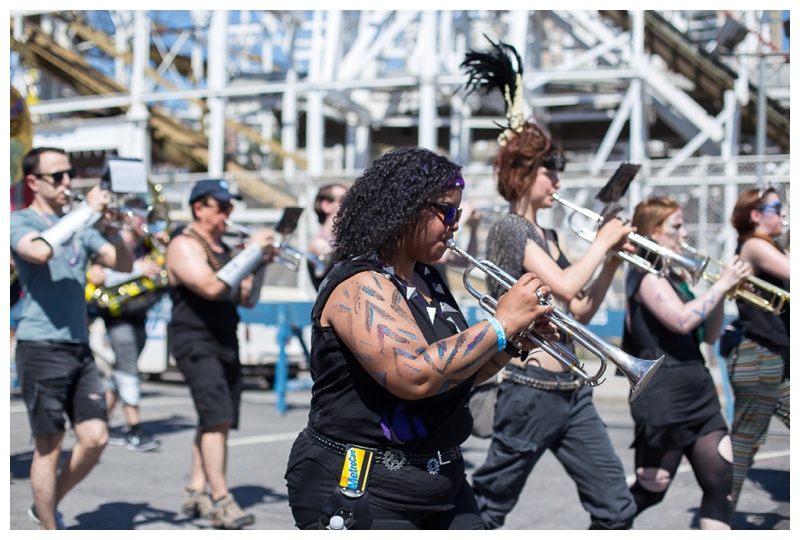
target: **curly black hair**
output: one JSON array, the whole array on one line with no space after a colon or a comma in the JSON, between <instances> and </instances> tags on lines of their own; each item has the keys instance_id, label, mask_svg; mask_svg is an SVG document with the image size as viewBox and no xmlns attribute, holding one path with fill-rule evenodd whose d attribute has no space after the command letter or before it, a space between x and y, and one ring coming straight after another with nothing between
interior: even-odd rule
<instances>
[{"instance_id":1,"label":"curly black hair","mask_svg":"<svg viewBox=\"0 0 800 540\"><path fill-rule=\"evenodd\" d=\"M401 237L418 225L421 213L427 204L452 187L448 187L451 181L460 175L461 167L442 155L420 147L403 147L388 152L378 159L357 178L342 200L333 227L337 259L346 260L361 256L377 256L382 259L387 258L396 248Z\"/></svg>"}]
</instances>

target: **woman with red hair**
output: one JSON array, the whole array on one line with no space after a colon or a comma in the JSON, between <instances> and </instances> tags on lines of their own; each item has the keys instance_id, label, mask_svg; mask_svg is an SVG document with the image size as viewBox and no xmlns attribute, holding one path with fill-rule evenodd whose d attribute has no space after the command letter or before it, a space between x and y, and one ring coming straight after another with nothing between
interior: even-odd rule
<instances>
[{"instance_id":1,"label":"woman with red hair","mask_svg":"<svg viewBox=\"0 0 800 540\"><path fill-rule=\"evenodd\" d=\"M637 266L629 266L625 279L626 319L623 334L623 349L629 354L643 358L664 357L661 366L630 406L635 425L635 437L631 447L635 449L636 480L631 488L637 507L637 515L662 501L684 456L688 459L703 493L700 509L700 529L730 529L733 513L730 497L732 481L731 448L727 425L723 417L714 382L706 366L700 347L703 342L713 344L719 336L723 321L723 302L727 294L749 275L750 265L737 257L721 273L717 281L697 296L689 289L684 269L668 265L662 260L655 261L659 274L647 272ZM632 221L640 235L648 237L667 250L680 254L687 235L682 210L678 202L666 197L654 197L637 204Z\"/></svg>"}]
</instances>

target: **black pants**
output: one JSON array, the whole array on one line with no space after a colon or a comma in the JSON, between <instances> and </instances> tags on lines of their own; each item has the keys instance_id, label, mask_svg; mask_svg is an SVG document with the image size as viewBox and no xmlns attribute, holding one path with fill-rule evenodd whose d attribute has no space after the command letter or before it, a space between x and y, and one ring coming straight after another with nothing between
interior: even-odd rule
<instances>
[{"instance_id":1,"label":"black pants","mask_svg":"<svg viewBox=\"0 0 800 540\"><path fill-rule=\"evenodd\" d=\"M484 527L480 517L473 492L466 479L454 499L454 509L443 511L399 511L388 509L375 503L376 499L368 499L369 511L372 518L371 530L482 530ZM301 459L290 459L291 464L286 474L288 498L297 529L305 530L319 529L323 506L331 497L339 479L331 474L330 470L314 458L306 457Z\"/></svg>"},{"instance_id":2,"label":"black pants","mask_svg":"<svg viewBox=\"0 0 800 540\"><path fill-rule=\"evenodd\" d=\"M550 449L576 484L581 503L591 517L591 528L604 529L626 529L631 527L637 509L625 479L624 468L612 445L605 426L592 401L592 389L585 386L573 391L545 391L505 381L500 386L496 408L493 437L486 460L473 474L473 486L484 523L489 530L504 525L506 516L515 506L531 471L546 450ZM538 368L532 374L530 366L524 374L542 379L555 376Z\"/></svg>"}]
</instances>

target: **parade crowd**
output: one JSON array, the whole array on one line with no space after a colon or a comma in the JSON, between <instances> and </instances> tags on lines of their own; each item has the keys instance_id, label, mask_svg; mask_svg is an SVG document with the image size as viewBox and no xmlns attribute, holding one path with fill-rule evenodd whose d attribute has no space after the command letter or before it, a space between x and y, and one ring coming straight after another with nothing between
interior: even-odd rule
<instances>
[{"instance_id":1,"label":"parade crowd","mask_svg":"<svg viewBox=\"0 0 800 540\"><path fill-rule=\"evenodd\" d=\"M321 230L309 244L309 272L317 294L311 313L310 371L313 382L308 420L285 459L286 496L297 529L393 529L474 530L502 528L539 459L549 450L574 482L592 529L635 529L637 515L662 502L684 458L691 466L699 487L700 529L730 529L741 489L774 414L789 428L789 304L774 312L744 297L762 282L789 291L789 246L778 243L787 211L774 188L742 190L729 221L739 237L735 253L708 287L697 288L693 269L679 264L688 238L680 202L657 194L637 204L630 219L612 217L602 222L583 256L569 261L565 244L575 241L539 224L539 211L553 207L567 162L557 142L535 118L524 118L514 76L500 86L485 76L486 63L517 54L506 44L495 44L492 59L473 52L464 62L472 91L500 91L505 96L508 118L493 165L498 194L508 202L508 212L490 226L484 254L471 247L458 256L492 260L506 275L490 275L486 286L494 300L483 320L469 325L441 269L452 260L455 233L478 222L462 167L441 153L414 146L393 149L376 159L354 182L323 186L313 204ZM78 203L70 189L77 173L63 149L40 146L23 157L23 183L33 193L32 203L11 213L10 244L19 305L15 359L34 446L29 515L42 529L64 529L59 503L91 472L108 443L147 453L160 445L140 424L141 377L136 364L145 344L146 310L164 294L173 303L167 340L194 405L197 432L187 454L181 511L220 529L242 529L256 520L231 494L227 475L229 434L238 428L243 384L237 332L240 308L252 308L259 300L267 268L279 256L278 233L270 227L252 231L238 251L222 241L238 194L222 179L199 180L190 193L191 222L175 231L135 217L123 228L114 219L117 197L96 185ZM657 368L630 405L636 478L630 486L593 399L593 387L562 360L576 354L576 341L559 321L586 326L602 304L616 274L624 274L625 318L621 350L635 358L658 360ZM468 482L461 446L477 430L470 404L479 388L492 392L488 452ZM735 399L733 421L725 420L704 351L720 339ZM134 302L114 308L87 301L87 290L105 290L137 280L154 286ZM99 369L88 341L90 319L102 318L116 359L110 374ZM739 318L725 328L722 307L735 300ZM120 402L125 424L110 429L109 417ZM76 440L62 462L62 445L69 430ZM645 237L658 251L648 249L636 239ZM624 263L626 253L643 263Z\"/></svg>"}]
</instances>

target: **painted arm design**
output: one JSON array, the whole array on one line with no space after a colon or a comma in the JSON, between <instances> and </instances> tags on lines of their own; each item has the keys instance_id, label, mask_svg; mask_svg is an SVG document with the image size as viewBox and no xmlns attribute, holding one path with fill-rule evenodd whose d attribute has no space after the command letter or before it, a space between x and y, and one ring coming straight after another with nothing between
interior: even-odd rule
<instances>
[{"instance_id":1,"label":"painted arm design","mask_svg":"<svg viewBox=\"0 0 800 540\"><path fill-rule=\"evenodd\" d=\"M434 343L428 343L414 319L407 301L387 277L376 273L360 273L341 284L334 292L328 302L329 319L336 332L372 377L392 393L404 399L419 399L445 392L469 378L495 354L497 344L492 327L486 322L481 322L460 333Z\"/></svg>"}]
</instances>

